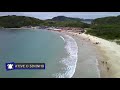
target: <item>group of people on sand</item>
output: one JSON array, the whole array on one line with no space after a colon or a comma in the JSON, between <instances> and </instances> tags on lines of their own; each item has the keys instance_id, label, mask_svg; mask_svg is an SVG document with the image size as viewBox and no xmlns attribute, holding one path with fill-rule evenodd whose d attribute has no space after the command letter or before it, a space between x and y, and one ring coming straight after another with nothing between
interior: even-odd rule
<instances>
[{"instance_id":1,"label":"group of people on sand","mask_svg":"<svg viewBox=\"0 0 120 90\"><path fill-rule=\"evenodd\" d=\"M95 44L100 44L100 42L94 42L96 43L92 43ZM91 40L89 39L88 39L89 41Z\"/></svg>"},{"instance_id":2,"label":"group of people on sand","mask_svg":"<svg viewBox=\"0 0 120 90\"><path fill-rule=\"evenodd\" d=\"M103 64L103 65L106 64L107 66L107 62L101 61ZM107 67L107 71L109 71L109 69L111 68Z\"/></svg>"},{"instance_id":3,"label":"group of people on sand","mask_svg":"<svg viewBox=\"0 0 120 90\"><path fill-rule=\"evenodd\" d=\"M94 44L99 44L101 42L97 42Z\"/></svg>"},{"instance_id":4,"label":"group of people on sand","mask_svg":"<svg viewBox=\"0 0 120 90\"><path fill-rule=\"evenodd\" d=\"M92 43L95 44L100 44L100 42L94 42L96 43ZM89 42L90 40L90 38L88 37ZM74 35L72 36L74 36L78 35L76 34ZM82 39L85 40L85 38ZM80 33L79 32L79 34L80 34Z\"/></svg>"}]
</instances>

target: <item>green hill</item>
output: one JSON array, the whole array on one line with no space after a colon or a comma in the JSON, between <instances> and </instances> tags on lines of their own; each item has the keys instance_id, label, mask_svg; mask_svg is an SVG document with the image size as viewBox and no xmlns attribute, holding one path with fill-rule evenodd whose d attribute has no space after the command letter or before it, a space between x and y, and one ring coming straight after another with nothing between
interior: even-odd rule
<instances>
[{"instance_id":1,"label":"green hill","mask_svg":"<svg viewBox=\"0 0 120 90\"><path fill-rule=\"evenodd\" d=\"M21 16L17 16L13 15L11 16L1 16L0 19L0 25L1 27L10 28L19 28L19 27L32 25L33 26L39 25L44 22L42 20L31 17Z\"/></svg>"},{"instance_id":2,"label":"green hill","mask_svg":"<svg viewBox=\"0 0 120 90\"><path fill-rule=\"evenodd\" d=\"M63 27L84 27L82 28L87 27L89 27L89 25L85 23L81 22L79 18L73 18L61 16L55 17L51 19L47 20L41 20L36 18L24 16L19 16L13 15L11 16L0 16L0 27L9 28L19 28L23 26L48 26Z\"/></svg>"},{"instance_id":3,"label":"green hill","mask_svg":"<svg viewBox=\"0 0 120 90\"><path fill-rule=\"evenodd\" d=\"M90 25L82 22L80 18L75 18L62 16L56 16L58 17L54 17L51 19L46 20L46 21L49 27L49 25L55 26L68 27L78 27L85 28L86 26L86 28L90 26Z\"/></svg>"},{"instance_id":4,"label":"green hill","mask_svg":"<svg viewBox=\"0 0 120 90\"><path fill-rule=\"evenodd\" d=\"M105 39L113 40L118 39L119 41L120 37L120 16L115 16L117 17L113 16L108 17L100 18L99 18L92 21L91 29L87 30L87 33L92 34L90 35L94 35Z\"/></svg>"},{"instance_id":5,"label":"green hill","mask_svg":"<svg viewBox=\"0 0 120 90\"><path fill-rule=\"evenodd\" d=\"M58 17L54 17L50 20L55 21L79 21L80 23L81 19L79 18L74 18L62 16L56 16Z\"/></svg>"},{"instance_id":6,"label":"green hill","mask_svg":"<svg viewBox=\"0 0 120 90\"><path fill-rule=\"evenodd\" d=\"M113 16L101 18L96 18L98 19L93 20L92 24L97 24L95 25L100 24L98 25L103 24L109 24L110 25L111 24L120 25L120 15L118 16Z\"/></svg>"}]
</instances>

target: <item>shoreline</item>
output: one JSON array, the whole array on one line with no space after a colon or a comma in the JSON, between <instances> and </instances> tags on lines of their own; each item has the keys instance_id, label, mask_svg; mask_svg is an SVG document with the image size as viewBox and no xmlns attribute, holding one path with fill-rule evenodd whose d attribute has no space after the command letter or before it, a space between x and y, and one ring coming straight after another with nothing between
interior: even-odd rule
<instances>
[{"instance_id":1,"label":"shoreline","mask_svg":"<svg viewBox=\"0 0 120 90\"><path fill-rule=\"evenodd\" d=\"M79 37L79 33L69 32L62 32L65 33L65 34L70 36L76 41L78 48L78 59L76 64L76 68L75 72L71 78L100 78L100 71L98 67L97 68L98 64L98 61L96 59L96 52L95 54L96 50L95 47L91 44L93 43L86 41L88 40L83 40L83 38L81 37ZM89 48L88 46L89 44Z\"/></svg>"},{"instance_id":2,"label":"shoreline","mask_svg":"<svg viewBox=\"0 0 120 90\"><path fill-rule=\"evenodd\" d=\"M52 32L59 34L60 38L64 41L64 46L65 44L64 48L66 53L67 53L67 57L62 58L62 60L60 62L66 66L65 69L65 73L60 74L59 72L58 75L60 75L56 77L65 78L72 78L72 77L74 74L76 69L76 65L78 57L78 53L77 55L78 51L78 47L76 42L73 37L70 36L70 35L63 33L61 33L53 31Z\"/></svg>"},{"instance_id":3,"label":"shoreline","mask_svg":"<svg viewBox=\"0 0 120 90\"><path fill-rule=\"evenodd\" d=\"M118 45L114 42L112 42L107 40L101 39L103 38L98 38L98 37L82 33L82 34L77 33L73 32L67 32L72 34L74 35L78 35L75 37L84 38L85 43L86 41L92 43L92 47L93 45L96 49L97 54L96 54L98 61L98 65L99 63L98 67L100 71L100 77L103 78L119 78L120 76L120 45ZM94 44L97 42L99 42L99 44Z\"/></svg>"}]
</instances>

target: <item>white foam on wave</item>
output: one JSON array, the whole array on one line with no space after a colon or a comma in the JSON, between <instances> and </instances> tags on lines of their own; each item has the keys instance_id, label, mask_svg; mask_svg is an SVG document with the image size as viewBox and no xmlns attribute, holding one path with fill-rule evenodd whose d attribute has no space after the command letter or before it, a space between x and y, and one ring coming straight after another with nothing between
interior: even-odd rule
<instances>
[{"instance_id":1,"label":"white foam on wave","mask_svg":"<svg viewBox=\"0 0 120 90\"><path fill-rule=\"evenodd\" d=\"M57 78L70 78L74 75L76 67L78 57L77 53L78 55L78 47L76 42L72 37L68 35L64 35L65 38L63 39L65 42L65 48L67 52L69 55L65 58L62 59L61 63L65 64L66 65L65 69L64 67L65 73L57 73L53 75ZM63 38L62 35L61 38Z\"/></svg>"},{"instance_id":2,"label":"white foam on wave","mask_svg":"<svg viewBox=\"0 0 120 90\"><path fill-rule=\"evenodd\" d=\"M60 36L63 40L65 43L65 41L64 37Z\"/></svg>"}]
</instances>

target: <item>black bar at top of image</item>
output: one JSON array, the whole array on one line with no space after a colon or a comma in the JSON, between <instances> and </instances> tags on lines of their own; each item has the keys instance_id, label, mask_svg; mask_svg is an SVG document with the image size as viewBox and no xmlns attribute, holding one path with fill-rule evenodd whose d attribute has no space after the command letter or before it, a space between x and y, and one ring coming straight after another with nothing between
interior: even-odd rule
<instances>
[{"instance_id":1,"label":"black bar at top of image","mask_svg":"<svg viewBox=\"0 0 120 90\"><path fill-rule=\"evenodd\" d=\"M104 12L111 11L120 11L120 7L119 2L114 0L114 1L109 0L105 1L101 0L100 1L96 0L97 1L93 0L85 0L87 1L83 0L58 0L60 1L56 0L43 1L39 0L26 0L22 1L22 0L21 1L15 0L17 1L13 0L15 1L8 0L10 1L5 1L1 2L0 6L0 10L2 11L19 12L80 12L78 11L83 12L89 12L94 11L96 12L103 11L101 12L106 11Z\"/></svg>"}]
</instances>

